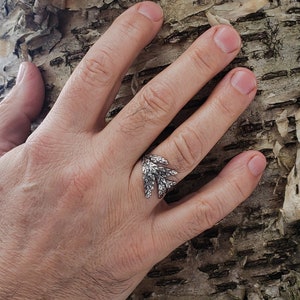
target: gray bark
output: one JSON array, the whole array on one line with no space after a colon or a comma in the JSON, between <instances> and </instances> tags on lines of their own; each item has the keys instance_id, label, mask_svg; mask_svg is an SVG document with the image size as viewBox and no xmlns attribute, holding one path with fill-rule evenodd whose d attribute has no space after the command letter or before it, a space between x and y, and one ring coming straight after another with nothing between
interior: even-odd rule
<instances>
[{"instance_id":1,"label":"gray bark","mask_svg":"<svg viewBox=\"0 0 300 300\"><path fill-rule=\"evenodd\" d=\"M255 149L262 151L268 159L268 167L258 188L246 202L214 227L178 248L152 270L132 295L131 299L300 299L300 198L299 193L300 149L299 145L300 135L300 3L296 0L274 0L270 1L256 0L206 0L202 1L182 0L160 0L166 14L164 27L157 38L139 56L125 78L119 93L107 117L108 121L113 118L142 86L178 57L192 42L195 38L209 27L209 22L230 22L241 34L243 41L242 51L232 64L189 102L159 138L165 137L203 103L218 80L230 69L236 66L244 66L254 70L259 81L259 90L256 99L203 161L168 197L168 201L175 201L184 195L196 189L215 176L230 158L244 150ZM32 60L40 67L46 83L46 102L43 114L35 125L41 121L54 102L67 79L87 50L125 8L138 1L133 0L55 1L0 1L0 97L4 97L14 83L19 63L24 60Z\"/></svg>"}]
</instances>

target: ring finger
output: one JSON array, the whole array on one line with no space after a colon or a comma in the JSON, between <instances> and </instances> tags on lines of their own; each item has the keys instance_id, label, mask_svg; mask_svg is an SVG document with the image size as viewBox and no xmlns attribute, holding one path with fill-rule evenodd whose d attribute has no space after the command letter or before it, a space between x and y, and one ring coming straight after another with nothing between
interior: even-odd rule
<instances>
[{"instance_id":1,"label":"ring finger","mask_svg":"<svg viewBox=\"0 0 300 300\"><path fill-rule=\"evenodd\" d=\"M170 137L156 148L153 152L169 158L173 166L179 173L179 177L183 177L190 173L224 134L227 130L238 117L247 107L255 96L256 90L256 80L254 74L247 69L241 68L237 68L230 72L216 88L203 106L177 129L173 133Z\"/></svg>"},{"instance_id":2,"label":"ring finger","mask_svg":"<svg viewBox=\"0 0 300 300\"><path fill-rule=\"evenodd\" d=\"M247 107L255 96L256 90L256 80L254 74L247 69L238 68L231 71L221 82L215 89L204 105L193 115L178 128L165 141L152 151L151 153L167 158L171 168L179 173L173 175L167 176L162 180L161 195L158 193L161 198L168 188L164 189L166 182L172 185L172 181L178 182L194 169L238 117ZM140 162L138 163L134 174L139 174L137 180L142 181ZM144 185L140 182L141 190ZM150 186L149 189L154 188Z\"/></svg>"}]
</instances>

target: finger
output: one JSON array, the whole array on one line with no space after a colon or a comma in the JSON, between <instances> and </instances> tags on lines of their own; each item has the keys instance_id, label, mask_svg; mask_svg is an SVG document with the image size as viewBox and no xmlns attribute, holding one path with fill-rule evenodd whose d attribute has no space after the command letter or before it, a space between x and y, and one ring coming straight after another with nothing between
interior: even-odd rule
<instances>
[{"instance_id":1,"label":"finger","mask_svg":"<svg viewBox=\"0 0 300 300\"><path fill-rule=\"evenodd\" d=\"M19 145L25 141L30 133L31 122L38 116L42 107L44 96L44 84L40 73L37 67L33 64L28 62L23 62L20 67L16 82L16 84L8 95L0 104L0 156L9 151L13 148Z\"/></svg>"},{"instance_id":2,"label":"finger","mask_svg":"<svg viewBox=\"0 0 300 300\"><path fill-rule=\"evenodd\" d=\"M178 172L175 180L179 181L182 179L194 169L223 135L244 110L246 109L253 99L256 93L256 80L254 74L247 69L237 68L230 72L215 89L204 105L191 117L178 128L174 131L172 135L155 149L152 152L167 158L172 167Z\"/></svg>"},{"instance_id":3,"label":"finger","mask_svg":"<svg viewBox=\"0 0 300 300\"><path fill-rule=\"evenodd\" d=\"M249 151L239 155L232 160L216 178L197 192L189 196L179 204L167 209L157 216L154 227L157 232L156 234L158 239L164 241L166 254L176 247L211 227L223 218L242 202L249 197L257 185L266 166L266 161L264 157L261 153L254 151Z\"/></svg>"},{"instance_id":4,"label":"finger","mask_svg":"<svg viewBox=\"0 0 300 300\"><path fill-rule=\"evenodd\" d=\"M206 155L243 111L244 111L254 98L256 91L256 80L254 74L247 69L238 68L231 71L218 85L203 106L179 127L162 143L150 152L163 157L167 159L169 163L168 167L177 171L177 175L166 179L178 182L181 180L195 168ZM142 181L141 170L143 169L139 161L132 173L133 182L138 182ZM155 202L160 201L157 196L157 190L152 195L156 201L152 200L154 206ZM143 194L143 184L139 183L140 189Z\"/></svg>"},{"instance_id":5,"label":"finger","mask_svg":"<svg viewBox=\"0 0 300 300\"><path fill-rule=\"evenodd\" d=\"M76 131L92 130L99 126L99 122L104 124L104 120L107 110L115 96L120 85L123 77L137 55L155 36L162 24L163 14L161 9L157 4L147 1L135 5L122 14L95 44L91 48L75 70L62 92L56 104L53 108L52 116L56 115L64 115L64 120L59 120L69 128L71 123L71 128Z\"/></svg>"},{"instance_id":6,"label":"finger","mask_svg":"<svg viewBox=\"0 0 300 300\"><path fill-rule=\"evenodd\" d=\"M236 55L240 48L240 38L236 31L230 26L218 26L212 28L205 33L173 64L156 77L139 92L136 96L115 118L106 128L102 133L105 137L108 146L112 144L119 149L126 149L127 156L127 163L133 165L159 134L174 117L177 113L198 91L202 87L214 76L226 66ZM123 153L120 153L119 162L124 161ZM115 133L112 137L111 132Z\"/></svg>"}]
</instances>

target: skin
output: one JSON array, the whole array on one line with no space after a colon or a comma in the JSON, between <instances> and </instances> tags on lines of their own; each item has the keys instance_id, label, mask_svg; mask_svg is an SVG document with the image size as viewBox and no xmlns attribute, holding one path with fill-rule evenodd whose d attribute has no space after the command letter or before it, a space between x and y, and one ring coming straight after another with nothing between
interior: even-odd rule
<instances>
[{"instance_id":1,"label":"skin","mask_svg":"<svg viewBox=\"0 0 300 300\"><path fill-rule=\"evenodd\" d=\"M136 4L119 17L110 28L90 50L69 79L52 110L38 129L29 136L30 123L39 113L44 96L42 79L38 69L31 63L23 63L17 78L17 83L5 100L0 105L0 167L1 171L0 184L0 299L126 299L151 268L178 246L209 228L224 217L249 196L258 183L266 163L263 155L255 151L244 152L233 159L216 178L195 193L172 205L168 205L157 197L156 190L148 201L144 196L140 158L153 141L191 97L228 64L239 52L241 43L238 33L230 26L217 26L208 30L176 61L144 87L120 113L105 127L104 117L117 92L124 74L141 49L146 46L157 33L163 22L163 15L160 7L150 1ZM151 153L168 158L171 167L177 170L176 180L180 181L200 162L218 140L252 101L256 92L256 78L249 70L238 68L229 72L216 88L202 107Z\"/></svg>"}]
</instances>

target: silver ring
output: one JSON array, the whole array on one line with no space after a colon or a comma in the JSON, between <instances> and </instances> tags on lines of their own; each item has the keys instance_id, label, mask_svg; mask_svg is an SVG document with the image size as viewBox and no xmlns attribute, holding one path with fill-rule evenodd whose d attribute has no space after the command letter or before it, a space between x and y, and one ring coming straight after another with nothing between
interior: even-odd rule
<instances>
[{"instance_id":1,"label":"silver ring","mask_svg":"<svg viewBox=\"0 0 300 300\"><path fill-rule=\"evenodd\" d=\"M176 170L165 167L169 164L168 160L158 155L149 154L142 157L142 168L144 188L144 193L146 198L149 199L151 196L154 189L156 182L158 197L159 199L163 198L166 193L175 186L177 182L168 178L179 174Z\"/></svg>"}]
</instances>

